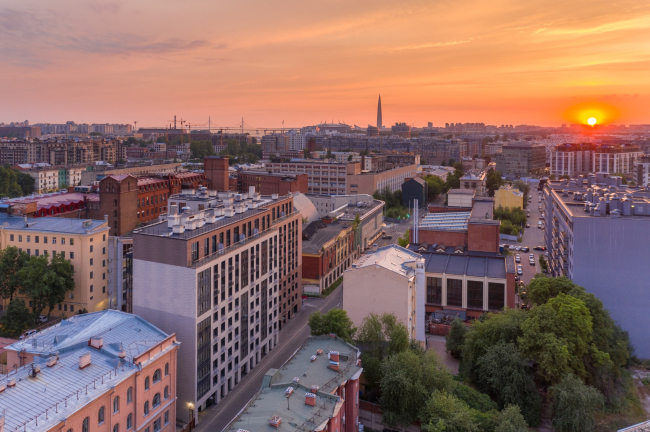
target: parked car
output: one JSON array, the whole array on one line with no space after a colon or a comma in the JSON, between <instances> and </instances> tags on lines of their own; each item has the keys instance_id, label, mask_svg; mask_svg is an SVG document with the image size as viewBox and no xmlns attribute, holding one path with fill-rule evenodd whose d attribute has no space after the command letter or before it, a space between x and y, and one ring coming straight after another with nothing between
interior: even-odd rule
<instances>
[{"instance_id":1,"label":"parked car","mask_svg":"<svg viewBox=\"0 0 650 432\"><path fill-rule=\"evenodd\" d=\"M537 246L533 247L534 250L538 250L542 251L546 249L545 248L544 246Z\"/></svg>"},{"instance_id":2,"label":"parked car","mask_svg":"<svg viewBox=\"0 0 650 432\"><path fill-rule=\"evenodd\" d=\"M392 239L392 235L384 235L383 234L382 239Z\"/></svg>"},{"instance_id":3,"label":"parked car","mask_svg":"<svg viewBox=\"0 0 650 432\"><path fill-rule=\"evenodd\" d=\"M522 247L522 251L525 252L529 252L530 248L529 250L529 247Z\"/></svg>"},{"instance_id":4,"label":"parked car","mask_svg":"<svg viewBox=\"0 0 650 432\"><path fill-rule=\"evenodd\" d=\"M48 321L48 317L43 315L40 315L38 318L38 320L39 322L44 323Z\"/></svg>"},{"instance_id":5,"label":"parked car","mask_svg":"<svg viewBox=\"0 0 650 432\"><path fill-rule=\"evenodd\" d=\"M25 332L25 333L21 335L19 339L22 339L20 340L27 338L36 333L37 333L37 330L33 329Z\"/></svg>"},{"instance_id":6,"label":"parked car","mask_svg":"<svg viewBox=\"0 0 650 432\"><path fill-rule=\"evenodd\" d=\"M520 266L518 266L517 270L517 274L520 275L524 274L523 273L522 267Z\"/></svg>"},{"instance_id":7,"label":"parked car","mask_svg":"<svg viewBox=\"0 0 650 432\"><path fill-rule=\"evenodd\" d=\"M521 261L520 255L518 253L515 257L515 261L518 263L522 262Z\"/></svg>"},{"instance_id":8,"label":"parked car","mask_svg":"<svg viewBox=\"0 0 650 432\"><path fill-rule=\"evenodd\" d=\"M527 227L525 228L530 228L530 224L528 223L527 222L525 226Z\"/></svg>"},{"instance_id":9,"label":"parked car","mask_svg":"<svg viewBox=\"0 0 650 432\"><path fill-rule=\"evenodd\" d=\"M532 259L530 259L529 262L531 266L534 266L535 265L535 261Z\"/></svg>"}]
</instances>

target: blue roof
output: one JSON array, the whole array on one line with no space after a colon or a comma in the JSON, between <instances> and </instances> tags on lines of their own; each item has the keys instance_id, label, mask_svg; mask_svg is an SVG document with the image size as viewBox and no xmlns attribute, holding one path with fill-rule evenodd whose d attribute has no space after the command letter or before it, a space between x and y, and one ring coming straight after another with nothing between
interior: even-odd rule
<instances>
[{"instance_id":1,"label":"blue roof","mask_svg":"<svg viewBox=\"0 0 650 432\"><path fill-rule=\"evenodd\" d=\"M21 218L11 217L2 220L9 223L8 228L13 230L41 232L48 232L74 234L85 234L93 232L100 232L104 230L108 231L109 229L106 221L102 220L80 219L72 219L52 217L34 218L26 218L27 223Z\"/></svg>"}]
</instances>

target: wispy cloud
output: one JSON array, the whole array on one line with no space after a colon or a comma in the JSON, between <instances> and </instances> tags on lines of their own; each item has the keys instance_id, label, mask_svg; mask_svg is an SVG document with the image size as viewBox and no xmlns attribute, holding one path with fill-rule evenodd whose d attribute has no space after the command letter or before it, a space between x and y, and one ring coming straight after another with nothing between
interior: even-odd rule
<instances>
[{"instance_id":1,"label":"wispy cloud","mask_svg":"<svg viewBox=\"0 0 650 432\"><path fill-rule=\"evenodd\" d=\"M166 54L191 51L209 46L209 42L205 40L187 40L179 38L172 38L161 41L155 41L147 39L137 35L129 34L111 34L101 38L91 38L93 39L78 37L71 38L65 43L58 44L58 47L65 50L78 51L95 54L120 55L145 54Z\"/></svg>"},{"instance_id":2,"label":"wispy cloud","mask_svg":"<svg viewBox=\"0 0 650 432\"><path fill-rule=\"evenodd\" d=\"M380 50L387 52L406 51L415 50L419 50L443 47L447 47L472 42L473 38L465 40L448 41L440 42L432 42L401 46L382 49Z\"/></svg>"},{"instance_id":3,"label":"wispy cloud","mask_svg":"<svg viewBox=\"0 0 650 432\"><path fill-rule=\"evenodd\" d=\"M114 2L98 2L94 1L87 4L88 7L99 14L108 13L116 14L120 12L122 8L122 3Z\"/></svg>"}]
</instances>

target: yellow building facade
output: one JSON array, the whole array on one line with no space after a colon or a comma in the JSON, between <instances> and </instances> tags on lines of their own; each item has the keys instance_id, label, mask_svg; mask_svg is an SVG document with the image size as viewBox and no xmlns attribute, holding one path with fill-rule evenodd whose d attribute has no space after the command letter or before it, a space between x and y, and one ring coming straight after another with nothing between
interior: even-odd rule
<instances>
[{"instance_id":1,"label":"yellow building facade","mask_svg":"<svg viewBox=\"0 0 650 432\"><path fill-rule=\"evenodd\" d=\"M500 206L504 208L508 207L513 208L523 208L524 193L515 188L509 186L501 187L495 191L494 197L495 201L495 208L498 208Z\"/></svg>"},{"instance_id":2,"label":"yellow building facade","mask_svg":"<svg viewBox=\"0 0 650 432\"><path fill-rule=\"evenodd\" d=\"M33 256L61 254L70 261L74 269L74 290L66 294L65 300L52 311L52 316L70 316L85 308L89 313L104 310L109 307L108 296L109 279L112 275L108 271L108 245L109 229L107 221L57 218L51 217L24 219L10 217L3 220L7 224L0 229L0 250L13 246ZM5 308L8 300L3 300Z\"/></svg>"}]
</instances>

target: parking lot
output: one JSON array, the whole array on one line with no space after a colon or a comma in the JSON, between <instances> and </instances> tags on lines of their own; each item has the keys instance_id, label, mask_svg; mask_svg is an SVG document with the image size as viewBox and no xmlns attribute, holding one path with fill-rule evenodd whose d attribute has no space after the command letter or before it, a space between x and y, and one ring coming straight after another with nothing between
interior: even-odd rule
<instances>
[{"instance_id":1,"label":"parking lot","mask_svg":"<svg viewBox=\"0 0 650 432\"><path fill-rule=\"evenodd\" d=\"M539 255L545 253L545 251L534 250L534 246L545 246L544 239L543 230L538 228L538 221L540 221L541 212L539 210L540 203L537 201L541 195L536 188L532 188L530 192L531 201L528 206L530 213L527 220L531 227L524 230L523 239L521 243L501 240L501 244L505 244L509 245L512 256L520 255L521 261L515 265L521 265L523 274L520 278L527 285L535 274L541 272L539 264ZM516 247L527 247L531 250L527 252L513 250ZM530 265L529 258L530 253L534 255L534 265Z\"/></svg>"}]
</instances>

